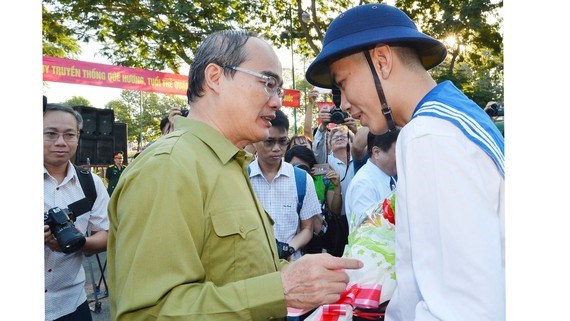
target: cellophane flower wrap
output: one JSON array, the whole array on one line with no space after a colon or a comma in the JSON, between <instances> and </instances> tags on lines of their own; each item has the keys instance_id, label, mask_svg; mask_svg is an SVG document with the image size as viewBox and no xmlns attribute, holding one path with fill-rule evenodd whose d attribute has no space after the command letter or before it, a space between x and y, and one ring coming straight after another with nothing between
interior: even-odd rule
<instances>
[{"instance_id":1,"label":"cellophane flower wrap","mask_svg":"<svg viewBox=\"0 0 570 321\"><path fill-rule=\"evenodd\" d=\"M352 320L352 316L359 314L357 307L365 309L374 309L391 298L396 287L396 280L394 267L395 263L395 194L391 193L385 200L376 204L366 211L366 215L359 217L355 215L351 215L352 222L348 222L351 228L343 257L355 258L365 263L362 269L345 271L351 277L346 291L337 303L321 306L305 320ZM382 315L367 315L372 319L379 319Z\"/></svg>"}]
</instances>

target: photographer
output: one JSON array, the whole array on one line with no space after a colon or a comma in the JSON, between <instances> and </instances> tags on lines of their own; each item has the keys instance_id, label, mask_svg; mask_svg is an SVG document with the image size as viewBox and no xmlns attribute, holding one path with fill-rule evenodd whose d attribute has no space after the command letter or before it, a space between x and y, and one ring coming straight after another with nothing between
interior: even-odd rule
<instances>
[{"instance_id":1,"label":"photographer","mask_svg":"<svg viewBox=\"0 0 570 321\"><path fill-rule=\"evenodd\" d=\"M321 122L315 133L312 145L313 153L314 151L318 163L327 163L327 147L326 143L328 134L330 130L329 124L344 125L355 135L358 131L356 120L338 108L332 108L328 106L325 106L318 111L318 118ZM342 122L339 121L343 118Z\"/></svg>"},{"instance_id":2,"label":"photographer","mask_svg":"<svg viewBox=\"0 0 570 321\"><path fill-rule=\"evenodd\" d=\"M82 122L81 115L68 106L48 104L44 109L43 122L44 157L44 222L51 224L44 225L45 291L45 320L92 320L85 290L85 273L82 265L83 253L98 253L106 250L108 230L107 208L109 197L102 180L96 175L89 172L95 185L96 198L90 210L84 213L74 213L68 209L68 205L87 198L79 180L79 175L88 175L78 173L70 160L76 154ZM64 248L66 253L63 253L61 244L70 234L81 238L74 248ZM57 219L67 218L66 213L76 218L75 223L71 219L64 222ZM92 235L83 239L84 234L90 229Z\"/></svg>"}]
</instances>

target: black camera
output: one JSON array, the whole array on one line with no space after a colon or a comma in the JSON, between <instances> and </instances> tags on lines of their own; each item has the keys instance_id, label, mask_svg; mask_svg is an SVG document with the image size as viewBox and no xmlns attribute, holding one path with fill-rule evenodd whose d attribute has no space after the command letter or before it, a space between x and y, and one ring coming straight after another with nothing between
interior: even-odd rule
<instances>
[{"instance_id":1,"label":"black camera","mask_svg":"<svg viewBox=\"0 0 570 321\"><path fill-rule=\"evenodd\" d=\"M278 255L280 259L288 259L291 255L295 253L296 250L287 243L281 242L276 239L278 251Z\"/></svg>"},{"instance_id":2,"label":"black camera","mask_svg":"<svg viewBox=\"0 0 570 321\"><path fill-rule=\"evenodd\" d=\"M63 253L70 254L82 248L86 241L85 236L76 229L74 225L75 217L71 211L67 209L61 209L58 207L54 207L44 214L44 225L48 225L52 234L56 237L59 246Z\"/></svg>"},{"instance_id":3,"label":"black camera","mask_svg":"<svg viewBox=\"0 0 570 321\"><path fill-rule=\"evenodd\" d=\"M331 122L339 125L344 123L346 118L348 117L348 113L341 110L342 109L338 107L334 107L330 112L331 116Z\"/></svg>"},{"instance_id":4,"label":"black camera","mask_svg":"<svg viewBox=\"0 0 570 321\"><path fill-rule=\"evenodd\" d=\"M348 117L348 113L344 112L340 107L341 101L341 94L339 89L335 86L333 86L332 90L333 102L335 106L330 112L331 116L331 122L339 125L344 123L346 118Z\"/></svg>"}]
</instances>

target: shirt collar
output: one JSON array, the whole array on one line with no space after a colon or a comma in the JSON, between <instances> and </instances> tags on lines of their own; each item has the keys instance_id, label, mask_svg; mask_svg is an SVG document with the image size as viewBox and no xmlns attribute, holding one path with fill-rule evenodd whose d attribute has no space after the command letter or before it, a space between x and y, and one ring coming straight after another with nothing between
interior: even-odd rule
<instances>
[{"instance_id":1,"label":"shirt collar","mask_svg":"<svg viewBox=\"0 0 570 321\"><path fill-rule=\"evenodd\" d=\"M66 176L65 177L60 185L63 185L69 181L73 180L76 181L78 180L77 173L74 166L71 162L72 161L68 161L67 170ZM45 179L46 175L53 178L53 177L44 166L44 177Z\"/></svg>"},{"instance_id":2,"label":"shirt collar","mask_svg":"<svg viewBox=\"0 0 570 321\"><path fill-rule=\"evenodd\" d=\"M292 177L294 174L294 170L292 165L282 160L280 167L275 177L276 178L282 175L289 177ZM255 159L255 160L251 162L250 168L250 172L249 177L253 177L258 175L263 176L263 174L260 168L259 163L257 159Z\"/></svg>"},{"instance_id":3,"label":"shirt collar","mask_svg":"<svg viewBox=\"0 0 570 321\"><path fill-rule=\"evenodd\" d=\"M214 151L222 163L226 164L235 157L235 158L243 167L243 164L251 162L252 155L238 148L234 145L224 136L216 130L203 122L183 117L175 117L174 122L176 130L168 135L175 135L179 130L183 131L187 131L201 140Z\"/></svg>"}]
</instances>

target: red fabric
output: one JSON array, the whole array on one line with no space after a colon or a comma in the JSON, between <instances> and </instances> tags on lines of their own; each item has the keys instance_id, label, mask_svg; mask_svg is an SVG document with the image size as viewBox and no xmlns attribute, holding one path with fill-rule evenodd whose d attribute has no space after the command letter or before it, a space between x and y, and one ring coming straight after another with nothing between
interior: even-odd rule
<instances>
[{"instance_id":1,"label":"red fabric","mask_svg":"<svg viewBox=\"0 0 570 321\"><path fill-rule=\"evenodd\" d=\"M299 108L300 106L300 91L291 89L284 89L284 95L282 103L282 106L287 107Z\"/></svg>"},{"instance_id":2,"label":"red fabric","mask_svg":"<svg viewBox=\"0 0 570 321\"><path fill-rule=\"evenodd\" d=\"M126 67L87 62L62 58L43 56L43 80L47 81L110 87L140 91L179 95L186 95L186 91L188 87L187 76L183 75Z\"/></svg>"},{"instance_id":3,"label":"red fabric","mask_svg":"<svg viewBox=\"0 0 570 321\"><path fill-rule=\"evenodd\" d=\"M347 314L347 309L353 309L357 307L367 309L378 308L381 294L381 285L362 285L354 284L348 287L341 295L339 300L333 304L324 305L320 307L315 311L316 315L316 320L323 321L336 321L340 319L340 317ZM383 313L353 311L353 315L372 320L377 319L383 315ZM302 310L289 308L289 316L296 316L308 312Z\"/></svg>"}]
</instances>

